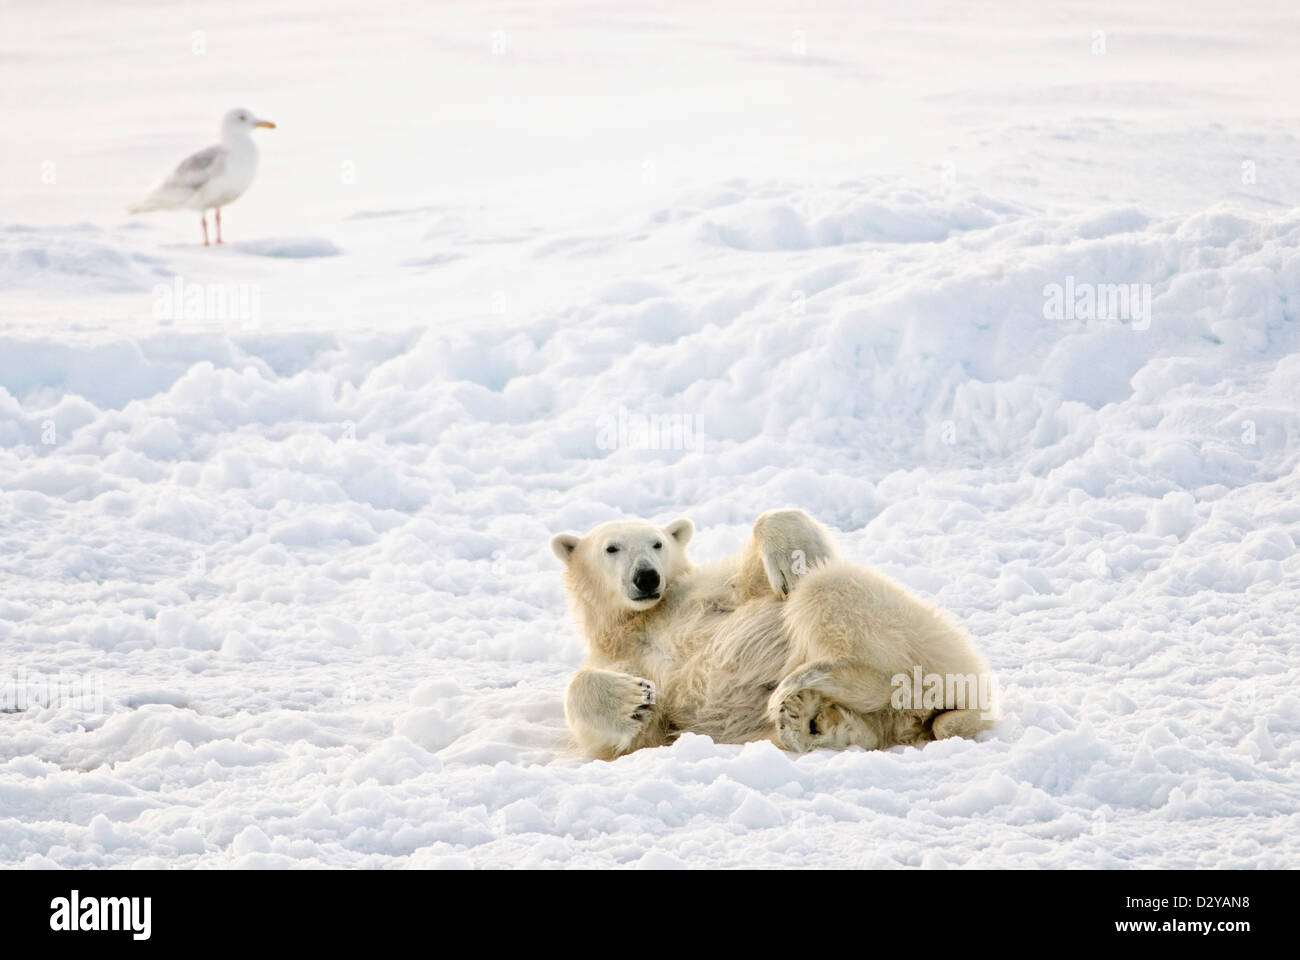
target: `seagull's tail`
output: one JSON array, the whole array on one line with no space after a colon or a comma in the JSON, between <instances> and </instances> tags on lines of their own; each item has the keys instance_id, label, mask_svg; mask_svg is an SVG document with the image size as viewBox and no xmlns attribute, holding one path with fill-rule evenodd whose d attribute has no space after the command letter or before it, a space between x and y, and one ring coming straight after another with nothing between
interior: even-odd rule
<instances>
[{"instance_id":1,"label":"seagull's tail","mask_svg":"<svg viewBox=\"0 0 1300 960\"><path fill-rule=\"evenodd\" d=\"M141 213L159 210L177 209L183 207L193 196L193 190L179 188L169 183L163 183L138 200L127 207L129 213Z\"/></svg>"},{"instance_id":2,"label":"seagull's tail","mask_svg":"<svg viewBox=\"0 0 1300 960\"><path fill-rule=\"evenodd\" d=\"M151 193L127 206L127 212L133 214L143 213L153 211L161 208L162 204L159 203L158 190Z\"/></svg>"}]
</instances>

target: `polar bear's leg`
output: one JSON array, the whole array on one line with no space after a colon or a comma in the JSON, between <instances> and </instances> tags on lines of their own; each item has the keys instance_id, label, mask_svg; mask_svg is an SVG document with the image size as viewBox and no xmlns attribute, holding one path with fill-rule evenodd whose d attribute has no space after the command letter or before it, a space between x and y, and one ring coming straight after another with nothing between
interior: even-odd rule
<instances>
[{"instance_id":1,"label":"polar bear's leg","mask_svg":"<svg viewBox=\"0 0 1300 960\"><path fill-rule=\"evenodd\" d=\"M666 725L656 708L656 691L653 683L645 679L608 670L584 669L575 674L569 685L565 702L565 711L570 729L582 751L590 757L611 759L641 747L663 743Z\"/></svg>"},{"instance_id":2,"label":"polar bear's leg","mask_svg":"<svg viewBox=\"0 0 1300 960\"><path fill-rule=\"evenodd\" d=\"M776 728L776 741L784 748L801 752L819 748L842 749L856 744L870 750L886 745L887 733L880 728L880 711L889 705L890 684L882 674L861 663L824 661L803 666L791 672L777 686L769 699L769 715Z\"/></svg>"},{"instance_id":3,"label":"polar bear's leg","mask_svg":"<svg viewBox=\"0 0 1300 960\"><path fill-rule=\"evenodd\" d=\"M841 661L822 661L804 665L788 674L777 686L769 699L769 712L776 712L785 700L801 691L810 690L829 700L835 701L856 712L870 714L888 707L892 690L889 678L867 665L845 660Z\"/></svg>"},{"instance_id":4,"label":"polar bear's leg","mask_svg":"<svg viewBox=\"0 0 1300 960\"><path fill-rule=\"evenodd\" d=\"M741 601L774 594L780 600L789 595L801 577L832 558L834 551L828 532L802 510L777 510L765 513L754 523L752 539L743 553L737 584Z\"/></svg>"}]
</instances>

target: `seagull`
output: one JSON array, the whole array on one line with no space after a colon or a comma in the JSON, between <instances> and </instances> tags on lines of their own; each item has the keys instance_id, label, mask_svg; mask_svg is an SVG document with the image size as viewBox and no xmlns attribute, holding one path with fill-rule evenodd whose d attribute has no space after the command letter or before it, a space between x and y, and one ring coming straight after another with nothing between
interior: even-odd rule
<instances>
[{"instance_id":1,"label":"seagull","mask_svg":"<svg viewBox=\"0 0 1300 960\"><path fill-rule=\"evenodd\" d=\"M258 151L251 135L255 128L276 128L274 123L257 117L248 109L238 108L226 112L221 127L221 142L203 149L184 160L166 180L145 197L127 209L131 214L163 209L200 209L205 246L209 244L206 210L215 210L216 242L221 245L221 208L239 198L251 184L258 164Z\"/></svg>"}]
</instances>

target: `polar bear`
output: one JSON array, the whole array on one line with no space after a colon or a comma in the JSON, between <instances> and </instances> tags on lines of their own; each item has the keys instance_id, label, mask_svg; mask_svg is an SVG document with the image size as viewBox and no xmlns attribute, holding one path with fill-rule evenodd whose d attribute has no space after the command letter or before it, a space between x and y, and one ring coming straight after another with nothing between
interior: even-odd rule
<instances>
[{"instance_id":1,"label":"polar bear","mask_svg":"<svg viewBox=\"0 0 1300 960\"><path fill-rule=\"evenodd\" d=\"M566 718L578 748L589 757L611 759L643 747L664 745L686 730L732 744L765 738L790 751L857 746L872 749L956 736L971 737L995 721L988 667L966 636L926 602L879 573L837 559L828 532L800 509L765 512L754 524L752 537L743 552L713 565L695 568L685 553L695 527L683 518L661 527L642 520L605 523L583 536L559 534L550 543L564 567L567 593L589 651L587 663L570 681L565 700Z\"/></svg>"}]
</instances>

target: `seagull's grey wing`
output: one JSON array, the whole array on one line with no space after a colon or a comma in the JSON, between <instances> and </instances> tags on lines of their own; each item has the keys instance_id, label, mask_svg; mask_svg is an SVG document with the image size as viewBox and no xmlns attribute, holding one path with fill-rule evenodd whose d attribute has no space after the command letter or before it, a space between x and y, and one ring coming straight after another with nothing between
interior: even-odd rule
<instances>
[{"instance_id":1,"label":"seagull's grey wing","mask_svg":"<svg viewBox=\"0 0 1300 960\"><path fill-rule=\"evenodd\" d=\"M163 188L168 189L196 191L223 172L226 166L226 152L221 145L213 145L194 154L182 161L164 183Z\"/></svg>"},{"instance_id":2,"label":"seagull's grey wing","mask_svg":"<svg viewBox=\"0 0 1300 960\"><path fill-rule=\"evenodd\" d=\"M137 213L160 209L176 209L189 206L197 200L202 204L201 193L205 187L226 170L228 154L225 148L220 145L213 145L198 152L185 159L162 183L141 200L128 207L129 211Z\"/></svg>"}]
</instances>

